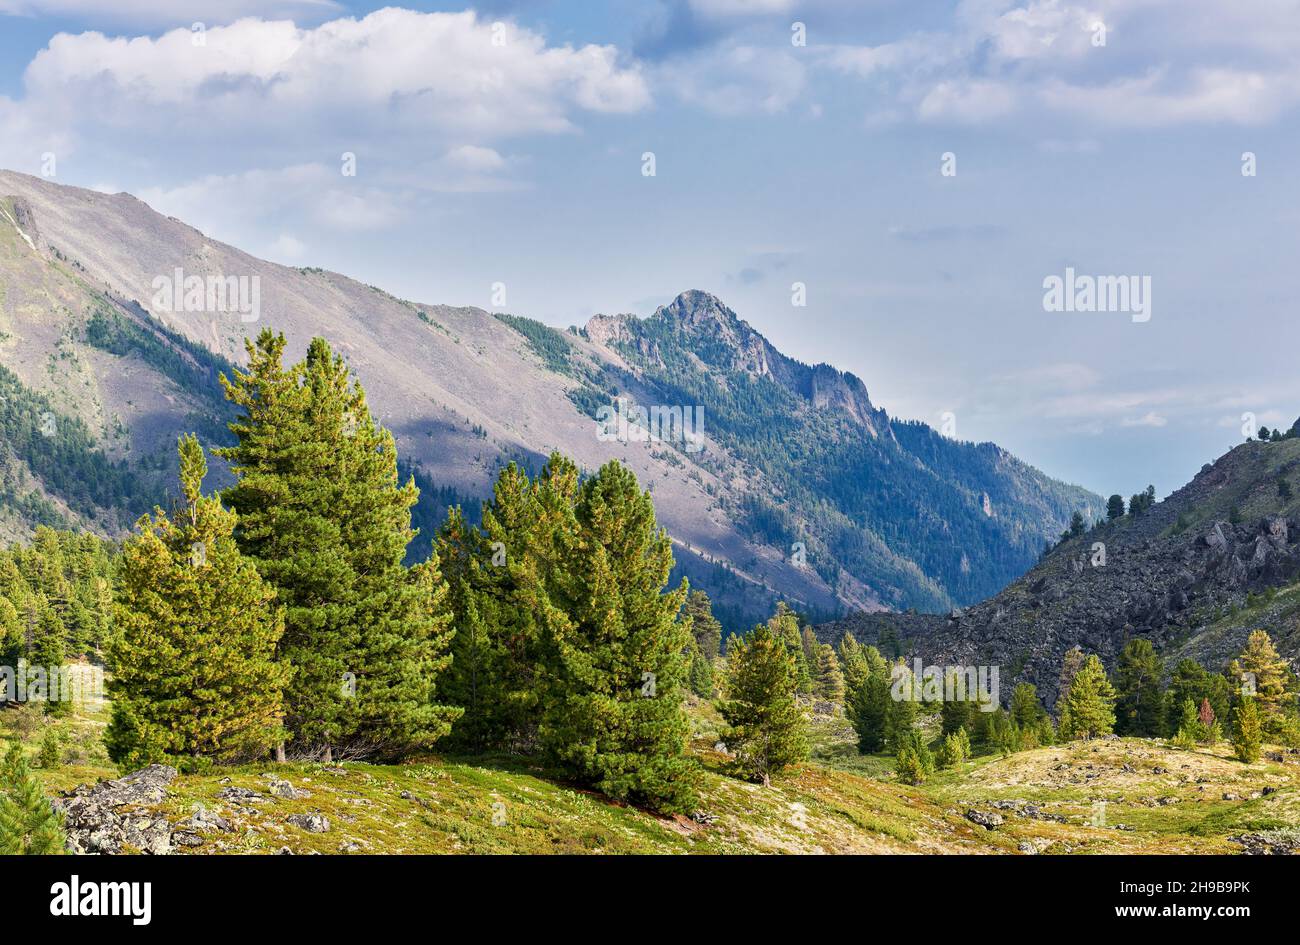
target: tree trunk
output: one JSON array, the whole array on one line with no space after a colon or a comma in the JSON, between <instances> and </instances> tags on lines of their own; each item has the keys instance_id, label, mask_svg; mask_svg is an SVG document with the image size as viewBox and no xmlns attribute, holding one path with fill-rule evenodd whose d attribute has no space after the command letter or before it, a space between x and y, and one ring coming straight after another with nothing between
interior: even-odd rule
<instances>
[{"instance_id":1,"label":"tree trunk","mask_svg":"<svg viewBox=\"0 0 1300 945\"><path fill-rule=\"evenodd\" d=\"M286 763L286 758L285 748L283 742L278 742L275 748L275 761L278 763Z\"/></svg>"},{"instance_id":2,"label":"tree trunk","mask_svg":"<svg viewBox=\"0 0 1300 945\"><path fill-rule=\"evenodd\" d=\"M332 747L327 745L324 750L322 761L325 764L330 764L333 762Z\"/></svg>"}]
</instances>

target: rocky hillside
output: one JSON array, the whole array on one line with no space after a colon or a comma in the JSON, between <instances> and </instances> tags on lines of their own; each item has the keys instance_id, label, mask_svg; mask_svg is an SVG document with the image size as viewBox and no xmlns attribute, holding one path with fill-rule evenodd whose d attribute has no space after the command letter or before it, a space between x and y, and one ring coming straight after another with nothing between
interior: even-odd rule
<instances>
[{"instance_id":1,"label":"rocky hillside","mask_svg":"<svg viewBox=\"0 0 1300 945\"><path fill-rule=\"evenodd\" d=\"M268 325L286 334L293 359L319 334L347 357L425 489L423 552L441 503L485 497L500 465L514 459L533 466L557 448L589 470L618 457L652 490L659 516L676 543L680 572L715 596L720 614L734 627L767 615L779 596L814 614L905 607L940 609L984 598L1023 572L1076 508L1095 516L1099 498L1045 477L992 444L954 443L924 425L895 422L873 405L861 380L826 365L808 366L787 358L714 296L688 291L649 318L598 316L585 328L563 332L509 313L405 301L330 271L283 267L241 253L125 194L107 195L0 171L0 435L0 537L23 537L35 522L73 523L114 535L165 494L176 434L195 429L209 442L222 440L227 412L216 377L244 359L243 340ZM619 397L642 406L703 407L701 443L598 436L593 417ZM255 306L213 303L212 284L256 286Z\"/></svg>"},{"instance_id":2,"label":"rocky hillside","mask_svg":"<svg viewBox=\"0 0 1300 945\"><path fill-rule=\"evenodd\" d=\"M1128 639L1146 636L1170 663L1189 655L1212 667L1222 667L1241 647L1251 629L1266 627L1285 656L1300 656L1300 633L1296 633L1297 589L1291 586L1300 578L1300 442L1300 437L1273 442L1246 442L1205 467L1191 482L1139 516L1127 515L1059 545L1034 568L995 596L973 607L945 615L866 614L819 627L824 639L837 640L845 631L933 664L1000 665L1003 696L1020 680L1034 682L1051 706L1064 652L1075 644L1100 655L1109 667Z\"/></svg>"}]
</instances>

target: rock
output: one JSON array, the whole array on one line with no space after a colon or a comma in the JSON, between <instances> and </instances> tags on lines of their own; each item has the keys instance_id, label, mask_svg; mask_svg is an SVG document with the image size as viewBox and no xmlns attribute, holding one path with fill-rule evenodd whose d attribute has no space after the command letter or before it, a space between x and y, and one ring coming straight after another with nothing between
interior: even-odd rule
<instances>
[{"instance_id":1,"label":"rock","mask_svg":"<svg viewBox=\"0 0 1300 945\"><path fill-rule=\"evenodd\" d=\"M319 833L328 832L331 828L329 820L324 816L318 813L312 814L293 814L286 817L285 822L298 827L309 833Z\"/></svg>"},{"instance_id":2,"label":"rock","mask_svg":"<svg viewBox=\"0 0 1300 945\"><path fill-rule=\"evenodd\" d=\"M1159 775L1168 773L1166 768L1157 765L1153 767L1152 772L1154 774Z\"/></svg>"},{"instance_id":3,"label":"rock","mask_svg":"<svg viewBox=\"0 0 1300 945\"><path fill-rule=\"evenodd\" d=\"M218 793L218 797L236 804L256 804L266 800L266 796L247 788L233 786L225 788Z\"/></svg>"},{"instance_id":4,"label":"rock","mask_svg":"<svg viewBox=\"0 0 1300 945\"><path fill-rule=\"evenodd\" d=\"M1235 793L1227 792L1222 793L1222 800L1227 801L1237 801L1242 800L1241 796Z\"/></svg>"},{"instance_id":5,"label":"rock","mask_svg":"<svg viewBox=\"0 0 1300 945\"><path fill-rule=\"evenodd\" d=\"M696 810L691 813L691 819L695 822L707 826L711 826L715 824L717 819L715 815L709 812L701 810Z\"/></svg>"},{"instance_id":6,"label":"rock","mask_svg":"<svg viewBox=\"0 0 1300 945\"><path fill-rule=\"evenodd\" d=\"M116 780L102 781L93 786L81 785L54 802L53 807L64 816L68 852L116 854L132 849L154 855L168 854L173 850L171 824L159 813L143 809L159 804L168 796L168 784L178 775L175 768L162 765L152 765Z\"/></svg>"},{"instance_id":7,"label":"rock","mask_svg":"<svg viewBox=\"0 0 1300 945\"><path fill-rule=\"evenodd\" d=\"M1248 855L1295 855L1300 852L1300 830L1293 828L1229 836L1228 840L1243 845L1243 852Z\"/></svg>"},{"instance_id":8,"label":"rock","mask_svg":"<svg viewBox=\"0 0 1300 945\"><path fill-rule=\"evenodd\" d=\"M201 805L195 805L195 810L188 823L191 828L201 831L215 830L223 832L229 832L233 830L229 822L219 815L209 811Z\"/></svg>"},{"instance_id":9,"label":"rock","mask_svg":"<svg viewBox=\"0 0 1300 945\"><path fill-rule=\"evenodd\" d=\"M411 799L413 795L409 790L404 790L400 792L399 797L402 799Z\"/></svg>"},{"instance_id":10,"label":"rock","mask_svg":"<svg viewBox=\"0 0 1300 945\"><path fill-rule=\"evenodd\" d=\"M351 853L356 852L362 849L361 845L354 841L342 841L338 848L338 852L343 853Z\"/></svg>"},{"instance_id":11,"label":"rock","mask_svg":"<svg viewBox=\"0 0 1300 945\"><path fill-rule=\"evenodd\" d=\"M999 814L992 812L981 811L976 809L970 809L965 812L965 818L978 825L984 827L989 830L995 829L1004 823L1003 817Z\"/></svg>"},{"instance_id":12,"label":"rock","mask_svg":"<svg viewBox=\"0 0 1300 945\"><path fill-rule=\"evenodd\" d=\"M195 847L200 846L204 843L204 839L196 833L185 831L177 831L172 833L171 838L172 843L179 846Z\"/></svg>"},{"instance_id":13,"label":"rock","mask_svg":"<svg viewBox=\"0 0 1300 945\"><path fill-rule=\"evenodd\" d=\"M269 793L274 796L286 799L303 799L311 797L311 792L300 788L295 788L288 780L270 779L268 787Z\"/></svg>"}]
</instances>

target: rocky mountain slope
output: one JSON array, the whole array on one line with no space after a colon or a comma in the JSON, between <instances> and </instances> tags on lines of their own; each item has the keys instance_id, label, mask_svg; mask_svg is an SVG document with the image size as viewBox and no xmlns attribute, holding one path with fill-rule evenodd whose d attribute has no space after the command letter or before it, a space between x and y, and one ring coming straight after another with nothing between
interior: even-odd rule
<instances>
[{"instance_id":1,"label":"rocky mountain slope","mask_svg":"<svg viewBox=\"0 0 1300 945\"><path fill-rule=\"evenodd\" d=\"M864 614L819 627L821 637L836 641L845 631L931 664L999 665L1004 699L1018 680L1034 682L1050 706L1055 699L1062 657L1075 644L1100 655L1110 667L1129 638L1146 636L1170 664L1188 655L1217 670L1239 652L1252 628L1268 628L1284 656L1300 656L1300 633L1296 629L1300 597L1300 503L1300 437L1277 442L1245 442L1202 469L1192 481L1139 516L1128 515L1060 544L1030 571L984 603L946 615Z\"/></svg>"},{"instance_id":2,"label":"rocky mountain slope","mask_svg":"<svg viewBox=\"0 0 1300 945\"><path fill-rule=\"evenodd\" d=\"M0 171L0 369L4 450L0 452L0 532L19 537L36 521L72 522L115 535L166 492L176 434L197 429L208 442L222 439L227 410L215 378L244 358L243 340L267 325L286 334L293 359L319 334L347 357L406 460L422 473L428 503L485 496L500 465L514 459L533 466L557 448L591 470L613 457L627 462L653 494L660 517L677 544L678 569L712 594L732 626L766 615L779 596L812 613L830 615L846 609L943 608L980 599L1023 572L1076 508L1095 516L1101 500L1084 490L1053 481L991 444L955 443L923 425L894 421L872 404L861 381L827 365L807 366L786 357L715 297L690 291L649 318L598 315L584 328L563 333L526 318L474 308L411 303L332 272L276 266L219 242L125 194L107 195ZM596 412L619 398L645 406L703 407L703 450L674 437L645 441L597 436ZM256 285L255 306L227 304L238 289ZM212 296L213 279L232 296ZM425 508L421 520L436 522L436 509Z\"/></svg>"}]
</instances>

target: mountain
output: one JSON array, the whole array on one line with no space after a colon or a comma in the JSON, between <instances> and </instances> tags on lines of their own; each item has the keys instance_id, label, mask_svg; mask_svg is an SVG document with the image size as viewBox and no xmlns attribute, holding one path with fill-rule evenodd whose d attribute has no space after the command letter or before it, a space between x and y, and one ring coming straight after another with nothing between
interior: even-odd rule
<instances>
[{"instance_id":1,"label":"mountain","mask_svg":"<svg viewBox=\"0 0 1300 945\"><path fill-rule=\"evenodd\" d=\"M646 318L596 315L585 327L562 332L516 314L406 301L333 272L276 265L223 244L125 194L108 195L0 171L0 489L0 537L24 535L34 522L69 523L120 535L139 512L166 498L177 433L197 429L207 442L222 442L229 413L216 379L244 359L244 340L268 324L288 337L288 357L300 358L312 336L323 336L348 359L423 489L417 554L427 553L430 534L447 502L474 504L487 493L499 467L512 459L535 468L556 449L591 471L612 457L625 461L653 494L661 521L675 540L679 572L714 596L719 614L734 628L768 614L778 597L813 615L892 608L945 609L987 597L1024 572L1077 509L1090 518L1102 510L1098 496L1051 479L994 445L952 441L922 424L894 420L872 403L861 380L825 364L809 366L788 358L714 296L692 290ZM616 403L668 418L667 437L640 441L637 421L601 436L597 420ZM679 436L685 417L694 418L698 438Z\"/></svg>"},{"instance_id":2,"label":"mountain","mask_svg":"<svg viewBox=\"0 0 1300 945\"><path fill-rule=\"evenodd\" d=\"M1284 656L1300 656L1300 497L1300 441L1295 428L1287 438L1272 442L1247 441L1206 466L1188 484L1136 516L1128 514L1059 544L1034 568L987 601L950 615L862 614L817 627L820 638L836 642L845 632L929 665L998 665L1004 698L1018 681L1034 682L1050 707L1055 702L1063 654L1074 645L1099 655L1111 669L1122 647L1134 637L1147 637L1169 666L1188 656L1217 671L1241 650L1251 629L1267 629Z\"/></svg>"}]
</instances>

